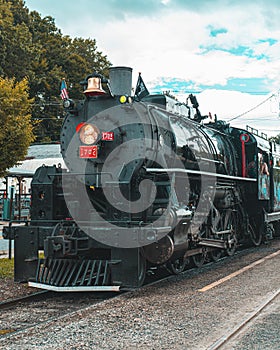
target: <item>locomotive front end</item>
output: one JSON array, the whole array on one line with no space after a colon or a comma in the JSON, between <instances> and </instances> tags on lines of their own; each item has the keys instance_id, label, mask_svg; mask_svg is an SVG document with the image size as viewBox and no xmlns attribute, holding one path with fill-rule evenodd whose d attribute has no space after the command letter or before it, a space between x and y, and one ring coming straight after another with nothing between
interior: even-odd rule
<instances>
[{"instance_id":1,"label":"locomotive front end","mask_svg":"<svg viewBox=\"0 0 280 350\"><path fill-rule=\"evenodd\" d=\"M160 254L164 255L157 262L165 262L173 254L173 244L170 238L164 239L170 230L170 222L177 220L176 212L168 208L170 197L170 177L166 174L147 174L147 167L158 167L166 157L173 163L171 152L175 145L173 133L169 129L169 116L162 114L160 124L155 118L145 104L136 102L131 96L131 69L124 67L110 68L110 85L106 92L102 86L106 81L97 74L89 75L83 83L85 99L75 103L70 100L65 100L64 105L67 113L61 130L61 150L67 169L60 174L50 174L48 168L43 169L48 173L44 176L48 182L48 175L59 180L67 213L63 220L53 222L44 235L44 259L40 261L35 280L30 285L49 289L66 291L74 287L78 290L96 290L100 287L115 289L119 287L137 287L142 284L146 274L146 258L142 247L159 241L162 237L164 241ZM56 218L38 216L38 209L46 205L47 196L39 200L33 212L32 220L36 225L45 224L46 219L51 220ZM40 193L42 185L40 181L34 182L33 192ZM180 218L190 217L190 212L181 208ZM163 157L159 149L164 145L168 145ZM148 249L145 254L152 259L154 252ZM50 205L55 208L53 201ZM168 215L162 216L165 211Z\"/></svg>"}]
</instances>

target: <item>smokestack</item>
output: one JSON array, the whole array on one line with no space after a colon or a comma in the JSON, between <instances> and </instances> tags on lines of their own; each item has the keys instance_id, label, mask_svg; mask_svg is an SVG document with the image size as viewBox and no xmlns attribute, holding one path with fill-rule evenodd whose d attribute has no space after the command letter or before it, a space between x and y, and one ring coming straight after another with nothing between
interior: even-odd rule
<instances>
[{"instance_id":1,"label":"smokestack","mask_svg":"<svg viewBox=\"0 0 280 350\"><path fill-rule=\"evenodd\" d=\"M132 68L119 66L120 67L113 67L109 68L109 72L110 86L112 94L118 96L122 95L126 95L131 96L132 84Z\"/></svg>"}]
</instances>

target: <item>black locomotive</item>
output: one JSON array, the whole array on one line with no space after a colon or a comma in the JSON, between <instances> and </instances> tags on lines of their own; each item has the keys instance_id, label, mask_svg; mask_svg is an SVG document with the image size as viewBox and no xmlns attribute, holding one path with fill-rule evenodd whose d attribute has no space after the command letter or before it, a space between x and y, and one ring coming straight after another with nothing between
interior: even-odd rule
<instances>
[{"instance_id":1,"label":"black locomotive","mask_svg":"<svg viewBox=\"0 0 280 350\"><path fill-rule=\"evenodd\" d=\"M116 290L139 287L143 284L147 271L160 266L175 274L182 272L190 261L199 267L208 259L217 260L224 253L232 255L240 244L250 242L257 246L277 234L280 217L280 147L251 132L232 127L216 118L206 124L194 95L190 95L186 103L181 103L167 94L149 95L140 75L138 80L135 95L131 96L132 69L127 67L112 67L108 81L98 74L89 75L82 83L85 97L83 101L63 100L66 114L61 133L61 152L67 168L43 166L37 169L32 182L31 220L21 227L12 225L4 228L5 238L14 239L15 253L15 281L28 281L31 286L59 291L78 290Z\"/></svg>"}]
</instances>

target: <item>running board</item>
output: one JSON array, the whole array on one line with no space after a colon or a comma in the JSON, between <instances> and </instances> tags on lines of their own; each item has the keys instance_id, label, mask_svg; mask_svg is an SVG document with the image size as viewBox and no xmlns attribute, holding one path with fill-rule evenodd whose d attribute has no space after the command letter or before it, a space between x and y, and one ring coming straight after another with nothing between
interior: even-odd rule
<instances>
[{"instance_id":1,"label":"running board","mask_svg":"<svg viewBox=\"0 0 280 350\"><path fill-rule=\"evenodd\" d=\"M268 223L280 220L280 212L266 213L265 211L265 222Z\"/></svg>"},{"instance_id":2,"label":"running board","mask_svg":"<svg viewBox=\"0 0 280 350\"><path fill-rule=\"evenodd\" d=\"M204 239L198 243L198 245L203 246L212 247L216 248L225 249L226 247L226 243L223 241L215 239Z\"/></svg>"},{"instance_id":3,"label":"running board","mask_svg":"<svg viewBox=\"0 0 280 350\"><path fill-rule=\"evenodd\" d=\"M120 290L120 286L66 286L66 287L50 285L42 283L33 282L29 281L31 282L28 282L28 286L37 288L47 290L58 292L119 292Z\"/></svg>"}]
</instances>

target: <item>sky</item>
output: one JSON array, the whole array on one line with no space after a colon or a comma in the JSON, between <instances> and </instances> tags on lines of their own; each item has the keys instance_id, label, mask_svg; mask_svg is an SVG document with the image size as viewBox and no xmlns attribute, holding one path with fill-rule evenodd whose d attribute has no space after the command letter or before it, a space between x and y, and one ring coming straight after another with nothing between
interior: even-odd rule
<instances>
[{"instance_id":1,"label":"sky","mask_svg":"<svg viewBox=\"0 0 280 350\"><path fill-rule=\"evenodd\" d=\"M133 82L136 83L138 72L140 72L151 94L168 90L183 102L190 93L196 94L202 114L216 113L219 119L232 120L232 125L244 127L248 124L272 136L280 133L280 111L279 107L280 69L279 55L280 51L280 0L274 0L144 0L81 0L77 1L55 0L24 0L30 11L34 10L40 13L42 17L51 16L62 33L73 38L78 37L96 39L98 49L112 62L113 66L128 66L133 68Z\"/></svg>"}]
</instances>

